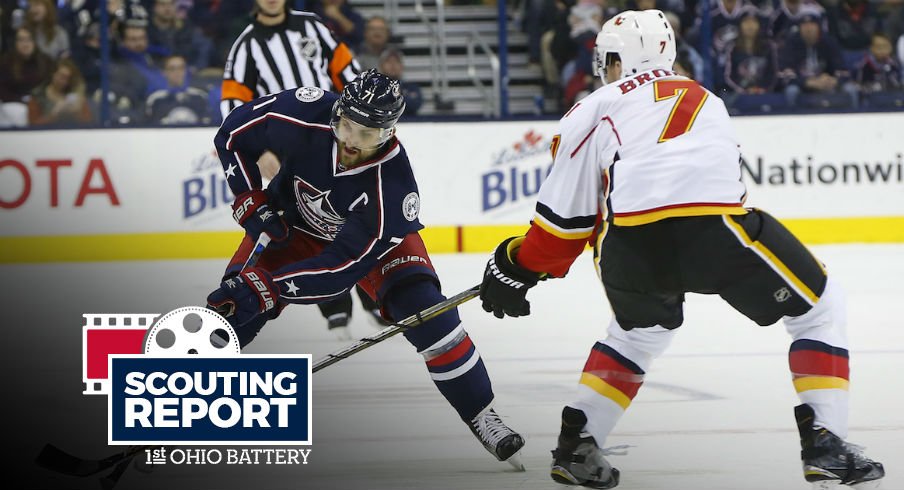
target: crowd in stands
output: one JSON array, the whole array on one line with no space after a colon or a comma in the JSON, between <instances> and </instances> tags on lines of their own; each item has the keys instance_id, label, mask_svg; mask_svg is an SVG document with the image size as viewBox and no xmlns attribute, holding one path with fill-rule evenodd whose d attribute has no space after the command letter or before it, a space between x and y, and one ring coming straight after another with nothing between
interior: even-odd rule
<instances>
[{"instance_id":1,"label":"crowd in stands","mask_svg":"<svg viewBox=\"0 0 904 490\"><path fill-rule=\"evenodd\" d=\"M102 34L106 34L110 44L107 98L110 124L115 125L179 125L218 124L221 119L218 107L223 68L233 42L252 20L251 13L256 0L107 0L105 16L99 10L100 0L0 0L0 127L65 127L99 124L103 78ZM399 48L390 42L389 23L382 17L364 18L345 0L289 0L290 7L317 13L336 36L352 47L363 66L381 69L400 78L403 74L403 57ZM420 86L402 80L408 101L407 115L415 115L421 103Z\"/></svg>"},{"instance_id":2,"label":"crowd in stands","mask_svg":"<svg viewBox=\"0 0 904 490\"><path fill-rule=\"evenodd\" d=\"M542 67L546 86L545 96L557 102L556 110L565 109L601 84L593 72L595 34L612 15L625 9L641 10L657 8L665 12L676 33L678 52L675 70L704 84L724 98L736 113L789 109L863 109L904 108L902 85L902 66L904 62L904 1L895 0L714 0L704 19L703 1L645 0L523 0L523 28L529 39L531 61Z\"/></svg>"},{"instance_id":3,"label":"crowd in stands","mask_svg":"<svg viewBox=\"0 0 904 490\"><path fill-rule=\"evenodd\" d=\"M703 0L513 0L529 40L529 62L542 68L546 99L553 101L554 112L563 110L600 85L593 71L595 36L605 21L620 10L658 8L665 11L676 32L678 49L676 69L717 92L737 112L793 108L904 108L903 70L904 60L904 0L715 0L703 19ZM105 33L111 45L107 82L110 123L117 125L218 124L221 118L217 108L224 63L233 41L249 23L255 0L107 0L106 16L99 11L100 0L0 0L0 127L49 127L99 123L103 59L100 40ZM364 18L353 6L354 0L289 0L293 7L314 12L351 48L363 69L376 68L402 80L408 103L406 117L416 116L423 99L418 84L404 81L404 57L385 17Z\"/></svg>"}]
</instances>

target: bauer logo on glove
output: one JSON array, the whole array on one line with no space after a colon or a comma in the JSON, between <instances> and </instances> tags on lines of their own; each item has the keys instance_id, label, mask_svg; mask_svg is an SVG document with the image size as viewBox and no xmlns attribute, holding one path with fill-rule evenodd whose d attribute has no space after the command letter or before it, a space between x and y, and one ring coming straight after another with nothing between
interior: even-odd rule
<instances>
[{"instance_id":1,"label":"bauer logo on glove","mask_svg":"<svg viewBox=\"0 0 904 490\"><path fill-rule=\"evenodd\" d=\"M236 326L245 325L259 315L273 309L276 305L278 294L278 289L269 273L262 269L253 267L245 270L234 277L223 281L220 287L209 295L207 299L208 306L223 315L232 324Z\"/></svg>"},{"instance_id":2,"label":"bauer logo on glove","mask_svg":"<svg viewBox=\"0 0 904 490\"><path fill-rule=\"evenodd\" d=\"M269 206L267 194L260 190L252 190L239 196L233 205L233 217L237 223L244 228L249 235L255 240L263 233L269 236L272 241L277 242L285 241L289 233L288 227L282 217Z\"/></svg>"}]
</instances>

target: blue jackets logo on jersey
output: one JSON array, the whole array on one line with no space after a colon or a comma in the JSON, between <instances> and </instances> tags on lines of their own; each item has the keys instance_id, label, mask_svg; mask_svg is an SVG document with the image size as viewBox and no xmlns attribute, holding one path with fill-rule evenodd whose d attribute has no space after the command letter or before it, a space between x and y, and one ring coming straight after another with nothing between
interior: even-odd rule
<instances>
[{"instance_id":1,"label":"blue jackets logo on jersey","mask_svg":"<svg viewBox=\"0 0 904 490\"><path fill-rule=\"evenodd\" d=\"M345 223L345 219L336 212L329 199L329 191L322 191L296 175L295 180L295 188L297 208L303 220L308 226L305 230L317 237L332 241Z\"/></svg>"}]
</instances>

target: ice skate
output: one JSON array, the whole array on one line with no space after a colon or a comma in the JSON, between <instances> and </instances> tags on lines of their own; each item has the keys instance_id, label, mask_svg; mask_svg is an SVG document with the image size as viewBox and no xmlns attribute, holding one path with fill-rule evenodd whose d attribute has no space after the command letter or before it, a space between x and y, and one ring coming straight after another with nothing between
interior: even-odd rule
<instances>
[{"instance_id":1,"label":"ice skate","mask_svg":"<svg viewBox=\"0 0 904 490\"><path fill-rule=\"evenodd\" d=\"M504 424L493 408L487 408L468 423L472 432L489 452L500 461L506 461L519 471L525 471L520 455L520 449L525 445L522 436Z\"/></svg>"},{"instance_id":2,"label":"ice skate","mask_svg":"<svg viewBox=\"0 0 904 490\"><path fill-rule=\"evenodd\" d=\"M616 487L619 482L619 471L611 466L604 457L604 452L597 444L594 438L588 434L581 432L587 420L585 414L581 411L567 406L563 409L562 418L562 427L558 440L558 447L552 451L553 461L551 468L551 477L555 482L565 485L577 485L599 489L607 489Z\"/></svg>"},{"instance_id":3,"label":"ice skate","mask_svg":"<svg viewBox=\"0 0 904 490\"><path fill-rule=\"evenodd\" d=\"M350 317L346 312L332 314L327 318L328 324L328 330L334 334L338 340L351 340L352 338L349 326Z\"/></svg>"},{"instance_id":4,"label":"ice skate","mask_svg":"<svg viewBox=\"0 0 904 490\"><path fill-rule=\"evenodd\" d=\"M795 407L795 415L801 439L801 456L805 480L813 484L814 490L823 490L845 485L859 490L878 489L885 474L883 465L864 456L858 446L846 442L826 429L813 426L814 414L813 408L806 404Z\"/></svg>"}]
</instances>

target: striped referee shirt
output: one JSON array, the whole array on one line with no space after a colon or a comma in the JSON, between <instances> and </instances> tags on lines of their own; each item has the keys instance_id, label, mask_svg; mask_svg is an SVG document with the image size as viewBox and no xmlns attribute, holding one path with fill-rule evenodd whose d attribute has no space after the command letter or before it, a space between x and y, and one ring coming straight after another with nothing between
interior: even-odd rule
<instances>
[{"instance_id":1,"label":"striped referee shirt","mask_svg":"<svg viewBox=\"0 0 904 490\"><path fill-rule=\"evenodd\" d=\"M338 92L361 72L360 67L348 46L335 38L329 28L325 26L315 14L291 10L288 14L285 22L275 26L266 26L256 21L247 26L234 43L229 53L224 71L220 108L223 118L234 108L255 98L301 86L314 86L330 91Z\"/></svg>"}]
</instances>

